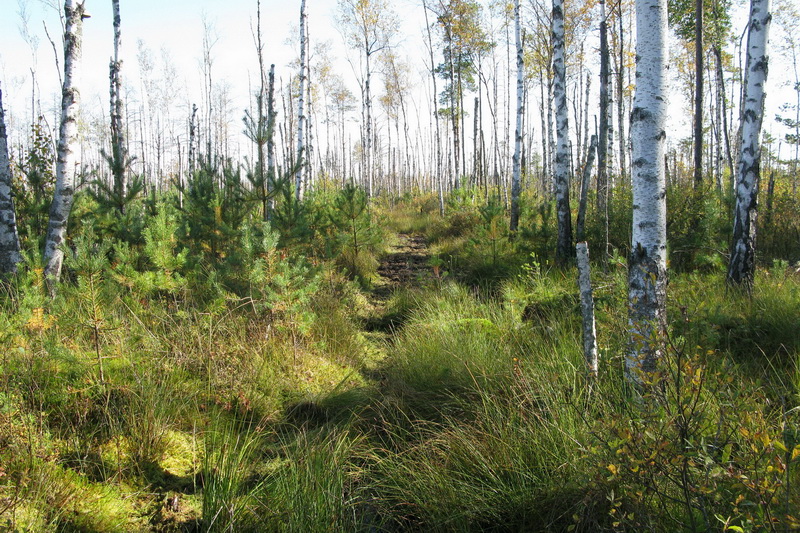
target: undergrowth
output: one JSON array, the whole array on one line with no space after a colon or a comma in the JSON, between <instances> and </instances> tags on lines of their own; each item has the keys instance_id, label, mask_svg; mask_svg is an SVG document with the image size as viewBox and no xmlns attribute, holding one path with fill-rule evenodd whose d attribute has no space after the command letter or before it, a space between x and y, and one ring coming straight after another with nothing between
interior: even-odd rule
<instances>
[{"instance_id":1,"label":"undergrowth","mask_svg":"<svg viewBox=\"0 0 800 533\"><path fill-rule=\"evenodd\" d=\"M0 528L17 531L783 531L799 527L800 371L800 278L789 263L778 261L760 270L751 296L726 290L719 267L718 205L705 205L704 253L686 240L670 284L669 341L658 371L643 391L625 386L623 357L627 341L625 240L615 234L610 258L597 257L594 273L601 369L596 379L585 376L574 271L553 268L554 215L545 201L524 197L525 232L509 234L503 207L464 191L450 198L446 217L439 216L436 196L421 196L370 207L357 189L323 189L301 206L286 204L273 223L202 207L205 195L226 206L208 175L199 175L183 212L168 198L154 204L135 239L115 238L85 222L69 245L66 279L54 301L46 296L38 254L29 250L20 275L4 284L0 328L4 349L0 362ZM388 227L395 232L424 234L432 256L413 287L398 288L381 301L369 292ZM625 227L624 200L612 204L613 228ZM589 238L602 234L598 220L588 222ZM389 316L391 327L366 331Z\"/></svg>"}]
</instances>

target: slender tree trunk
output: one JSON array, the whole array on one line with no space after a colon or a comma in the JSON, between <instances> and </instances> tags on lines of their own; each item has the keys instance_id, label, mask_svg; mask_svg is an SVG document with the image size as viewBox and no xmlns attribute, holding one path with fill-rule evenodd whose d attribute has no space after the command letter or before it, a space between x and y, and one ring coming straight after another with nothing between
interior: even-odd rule
<instances>
[{"instance_id":1,"label":"slender tree trunk","mask_svg":"<svg viewBox=\"0 0 800 533\"><path fill-rule=\"evenodd\" d=\"M304 147L305 163L303 166L304 183L303 188L304 195L313 189L314 169L314 123L313 119L314 107L314 102L312 98L312 77L310 36L308 18L306 17L305 30L306 64L306 98L305 115L304 119L306 132L306 141Z\"/></svg>"},{"instance_id":2,"label":"slender tree trunk","mask_svg":"<svg viewBox=\"0 0 800 533\"><path fill-rule=\"evenodd\" d=\"M581 156L585 162L588 157L589 151L591 150L590 145L589 115L590 105L591 83L591 73L587 72L584 96L585 100L584 102L583 119L584 123L583 130L583 142L584 152Z\"/></svg>"},{"instance_id":3,"label":"slender tree trunk","mask_svg":"<svg viewBox=\"0 0 800 533\"><path fill-rule=\"evenodd\" d=\"M579 287L583 322L583 336L584 356L588 373L592 377L596 377L598 372L598 352L597 348L593 293L591 283L589 255L587 242L579 242L576 246L578 271L579 271L578 283Z\"/></svg>"},{"instance_id":4,"label":"slender tree trunk","mask_svg":"<svg viewBox=\"0 0 800 533\"><path fill-rule=\"evenodd\" d=\"M604 248L604 258L608 256L608 227L609 223L608 216L608 200L609 196L608 177L608 126L609 104L608 98L609 66L609 54L608 41L607 18L605 2L601 0L600 5L601 10L600 31L600 52L599 117L599 123L597 185L597 209L602 218L606 236Z\"/></svg>"},{"instance_id":5,"label":"slender tree trunk","mask_svg":"<svg viewBox=\"0 0 800 533\"><path fill-rule=\"evenodd\" d=\"M547 74L546 87L545 115L547 119L547 150L548 164L553 179L556 174L554 156L556 149L556 141L554 137L553 110L554 91L553 84L552 60ZM551 194L555 196L557 186L554 179L550 180L550 186Z\"/></svg>"},{"instance_id":6,"label":"slender tree trunk","mask_svg":"<svg viewBox=\"0 0 800 533\"><path fill-rule=\"evenodd\" d=\"M19 239L18 235L14 202L12 190L12 175L9 155L7 134L5 120L5 114L2 101L2 92L0 89L0 277L16 274L18 264L21 260Z\"/></svg>"},{"instance_id":7,"label":"slender tree trunk","mask_svg":"<svg viewBox=\"0 0 800 533\"><path fill-rule=\"evenodd\" d=\"M721 104L722 106L722 131L724 139L726 158L730 175L734 176L734 166L730 138L730 130L728 122L727 97L725 86L724 73L722 59L722 53L719 46L715 44L712 49L716 59L716 74L719 86Z\"/></svg>"},{"instance_id":8,"label":"slender tree trunk","mask_svg":"<svg viewBox=\"0 0 800 533\"><path fill-rule=\"evenodd\" d=\"M765 96L764 88L768 72L768 59L767 55L768 35L771 18L769 0L751 0L750 19L747 46L747 55L741 125L742 136L736 188L736 203L734 218L733 240L727 278L728 284L751 288L754 280L755 266L757 201L760 175L760 156L761 152L760 139Z\"/></svg>"},{"instance_id":9,"label":"slender tree trunk","mask_svg":"<svg viewBox=\"0 0 800 533\"><path fill-rule=\"evenodd\" d=\"M121 44L121 21L119 0L112 0L114 36L114 56L110 63L110 100L112 159L112 169L115 195L119 202L118 206L120 213L124 212L125 205L124 198L126 194L126 178L127 156L123 132L123 107L121 95L121 82L120 78L121 62L119 58L119 51Z\"/></svg>"},{"instance_id":10,"label":"slender tree trunk","mask_svg":"<svg viewBox=\"0 0 800 533\"><path fill-rule=\"evenodd\" d=\"M589 148L587 152L586 161L584 166L580 192L579 208L576 225L576 238L579 242L584 240L585 236L584 228L585 226L585 216L587 204L587 200L588 192L594 160L598 142L597 135L592 135Z\"/></svg>"},{"instance_id":11,"label":"slender tree trunk","mask_svg":"<svg viewBox=\"0 0 800 533\"><path fill-rule=\"evenodd\" d=\"M626 361L626 376L629 381L642 386L646 374L652 373L662 352L663 335L666 327L666 295L667 283L666 260L666 189L664 159L666 143L666 125L668 86L667 19L667 0L636 0L637 34L636 54L637 58L637 84L632 113L633 165L633 219L631 256L629 262L629 327L631 339Z\"/></svg>"},{"instance_id":12,"label":"slender tree trunk","mask_svg":"<svg viewBox=\"0 0 800 533\"><path fill-rule=\"evenodd\" d=\"M566 75L563 0L553 0L553 23L552 32L553 50L554 92L556 111L556 123L557 147L555 160L554 179L556 190L556 206L558 225L558 232L556 252L556 259L559 264L566 265L568 261L573 255L571 216L569 195L570 191L570 156L568 114L568 109L566 95Z\"/></svg>"},{"instance_id":13,"label":"slender tree trunk","mask_svg":"<svg viewBox=\"0 0 800 533\"><path fill-rule=\"evenodd\" d=\"M364 97L365 119L366 128L364 143L365 161L368 195L371 199L374 194L373 154L373 139L372 116L371 87L371 68L370 63L371 55L369 45L365 38L364 48L365 52L366 74L364 86Z\"/></svg>"},{"instance_id":14,"label":"slender tree trunk","mask_svg":"<svg viewBox=\"0 0 800 533\"><path fill-rule=\"evenodd\" d=\"M266 79L267 75L264 62L263 51L260 0L257 0L256 48L259 67L259 90L257 98L257 123L256 127L257 167L259 190L262 206L262 221L269 221L269 184L265 166L266 162L265 153L265 147L269 133L267 129L268 118L264 113L264 108L266 96Z\"/></svg>"},{"instance_id":15,"label":"slender tree trunk","mask_svg":"<svg viewBox=\"0 0 800 533\"><path fill-rule=\"evenodd\" d=\"M79 102L79 91L74 85L73 75L81 54L81 44L83 19L87 17L83 3L76 3L72 0L65 0L64 9L65 20L64 41L64 71L62 95L62 107L56 163L56 181L53 200L50 210L50 215L44 250L45 275L51 296L55 295L56 285L60 277L64 253L62 247L65 242L68 221L74 198L79 157L76 151L78 147L78 136L77 117Z\"/></svg>"},{"instance_id":16,"label":"slender tree trunk","mask_svg":"<svg viewBox=\"0 0 800 533\"><path fill-rule=\"evenodd\" d=\"M453 56L452 44L451 49L448 55L449 60L448 62L450 85L450 105L451 123L453 134L453 178L452 187L456 190L460 185L459 181L460 159L460 135L459 128L460 122L459 117L461 110L457 108L456 87L455 68ZM450 42L452 43L452 37L450 37Z\"/></svg>"},{"instance_id":17,"label":"slender tree trunk","mask_svg":"<svg viewBox=\"0 0 800 533\"><path fill-rule=\"evenodd\" d=\"M439 204L439 212L442 217L444 214L444 195L441 165L441 138L437 99L438 92L437 88L434 56L432 38L428 16L428 9L427 2L423 0L429 55L430 53L432 87L433 91L432 100L433 107L432 112L435 119L435 170L434 168Z\"/></svg>"},{"instance_id":18,"label":"slender tree trunk","mask_svg":"<svg viewBox=\"0 0 800 533\"><path fill-rule=\"evenodd\" d=\"M515 29L515 35L517 54L517 98L515 144L513 159L511 198L510 230L515 232L518 228L520 211L521 173L521 154L523 139L523 126L524 106L523 102L524 92L524 52L521 34L521 27L520 4L519 0L515 0L514 5Z\"/></svg>"},{"instance_id":19,"label":"slender tree trunk","mask_svg":"<svg viewBox=\"0 0 800 533\"><path fill-rule=\"evenodd\" d=\"M275 139L275 129L277 113L274 94L275 92L275 65L271 64L268 77L267 106L267 177L268 189L271 194L272 190L272 185L276 177Z\"/></svg>"},{"instance_id":20,"label":"slender tree trunk","mask_svg":"<svg viewBox=\"0 0 800 533\"><path fill-rule=\"evenodd\" d=\"M188 147L189 168L190 174L194 172L196 166L197 152L197 113L198 109L195 103L192 106L192 112L189 123L189 149Z\"/></svg>"},{"instance_id":21,"label":"slender tree trunk","mask_svg":"<svg viewBox=\"0 0 800 533\"><path fill-rule=\"evenodd\" d=\"M617 112L619 136L619 163L620 179L622 183L626 183L627 171L626 165L628 140L625 133L625 128L626 118L625 113L624 90L625 56L624 21L622 8L624 4L620 1L618 4L619 24L619 63L616 76L618 98L617 105Z\"/></svg>"},{"instance_id":22,"label":"slender tree trunk","mask_svg":"<svg viewBox=\"0 0 800 533\"><path fill-rule=\"evenodd\" d=\"M305 157L304 151L305 115L304 111L305 95L306 73L306 35L305 31L306 21L306 0L301 0L300 27L300 59L299 82L298 109L297 138L295 177L295 197L298 202L303 199L303 168L305 165L304 157Z\"/></svg>"},{"instance_id":23,"label":"slender tree trunk","mask_svg":"<svg viewBox=\"0 0 800 533\"><path fill-rule=\"evenodd\" d=\"M480 125L479 121L480 117L479 110L480 102L477 96L474 98L473 123L473 161L471 187L477 187L479 180L480 161L481 157L480 146Z\"/></svg>"},{"instance_id":24,"label":"slender tree trunk","mask_svg":"<svg viewBox=\"0 0 800 533\"><path fill-rule=\"evenodd\" d=\"M703 179L703 163L702 159L703 151L703 100L704 82L703 29L703 0L695 0L695 73L694 126L694 185L695 189L699 189L702 185Z\"/></svg>"}]
</instances>

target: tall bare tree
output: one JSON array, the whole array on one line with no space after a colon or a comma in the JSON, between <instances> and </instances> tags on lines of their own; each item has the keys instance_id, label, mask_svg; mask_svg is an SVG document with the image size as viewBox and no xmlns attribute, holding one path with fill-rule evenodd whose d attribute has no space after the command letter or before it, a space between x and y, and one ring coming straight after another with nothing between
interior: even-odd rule
<instances>
[{"instance_id":1,"label":"tall bare tree","mask_svg":"<svg viewBox=\"0 0 800 533\"><path fill-rule=\"evenodd\" d=\"M373 72L374 56L392 45L392 41L396 33L399 21L388 0L339 0L338 6L339 24L349 46L361 52L363 61L361 72L363 76L361 81L364 113L364 177L369 195L373 196L373 125L371 80Z\"/></svg>"},{"instance_id":2,"label":"tall bare tree","mask_svg":"<svg viewBox=\"0 0 800 533\"><path fill-rule=\"evenodd\" d=\"M518 228L520 209L519 203L521 188L521 156L523 140L524 95L525 91L524 82L524 51L521 33L521 23L520 4L519 0L515 0L514 5L515 31L515 40L517 51L517 96L515 142L513 161L511 197L510 230L515 232Z\"/></svg>"},{"instance_id":3,"label":"tall bare tree","mask_svg":"<svg viewBox=\"0 0 800 533\"><path fill-rule=\"evenodd\" d=\"M127 151L124 139L123 116L123 108L121 90L121 62L119 58L119 51L121 44L121 27L120 4L119 0L112 0L114 37L114 55L110 62L109 68L110 72L110 98L111 132L111 154L110 159L113 178L113 187L114 195L119 201L119 209L123 212L125 205L124 198L126 194Z\"/></svg>"},{"instance_id":4,"label":"tall bare tree","mask_svg":"<svg viewBox=\"0 0 800 533\"><path fill-rule=\"evenodd\" d=\"M630 346L626 359L626 377L634 383L642 384L644 375L655 370L656 363L662 352L661 344L666 325L666 297L667 283L666 260L666 182L664 160L666 141L666 125L668 94L667 0L636 0L636 24L637 30L636 59L636 77L637 81L631 120L633 146L632 167L633 195L633 218L631 256L629 262L629 327L631 338Z\"/></svg>"},{"instance_id":5,"label":"tall bare tree","mask_svg":"<svg viewBox=\"0 0 800 533\"><path fill-rule=\"evenodd\" d=\"M751 288L754 279L755 265L757 203L760 175L760 160L761 152L760 137L763 115L765 95L764 87L768 72L768 58L767 54L768 36L771 19L769 0L751 0L749 26L747 42L747 55L744 88L743 107L741 114L741 129L742 135L736 186L736 205L734 215L733 239L727 277L728 283Z\"/></svg>"},{"instance_id":6,"label":"tall bare tree","mask_svg":"<svg viewBox=\"0 0 800 533\"><path fill-rule=\"evenodd\" d=\"M306 70L306 0L301 0L300 15L300 57L299 74L298 112L297 133L297 143L295 167L295 192L296 200L299 201L303 199L303 169L305 165L304 161L305 153L304 136L306 124L306 117L304 112L305 96L305 87L307 79Z\"/></svg>"},{"instance_id":7,"label":"tall bare tree","mask_svg":"<svg viewBox=\"0 0 800 533\"><path fill-rule=\"evenodd\" d=\"M608 204L609 196L608 163L609 102L609 52L606 4L604 0L600 0L600 68L599 99L599 123L597 156L598 160L597 167L597 208L603 220L605 240L603 256L607 258L609 237Z\"/></svg>"},{"instance_id":8,"label":"tall bare tree","mask_svg":"<svg viewBox=\"0 0 800 533\"><path fill-rule=\"evenodd\" d=\"M702 186L703 176L703 104L704 82L704 61L703 38L703 0L695 0L695 83L694 116L694 186L696 190Z\"/></svg>"},{"instance_id":9,"label":"tall bare tree","mask_svg":"<svg viewBox=\"0 0 800 533\"><path fill-rule=\"evenodd\" d=\"M64 7L64 73L62 91L62 105L56 164L56 182L44 250L45 274L50 293L54 296L56 285L60 277L64 253L62 247L65 241L68 221L74 198L77 170L79 164L77 115L80 97L73 78L75 69L81 56L81 45L83 20L89 17L84 7L84 3L77 3L72 0L65 0Z\"/></svg>"},{"instance_id":10,"label":"tall bare tree","mask_svg":"<svg viewBox=\"0 0 800 533\"><path fill-rule=\"evenodd\" d=\"M432 112L435 123L435 177L439 203L439 212L443 217L445 208L444 199L444 191L442 170L441 165L442 161L441 148L441 137L440 124L437 101L438 95L436 77L436 66L434 56L434 50L433 41L431 33L431 26L428 20L428 12L429 8L426 0L423 0L423 5L426 27L427 43L430 60L430 71L432 83Z\"/></svg>"}]
</instances>

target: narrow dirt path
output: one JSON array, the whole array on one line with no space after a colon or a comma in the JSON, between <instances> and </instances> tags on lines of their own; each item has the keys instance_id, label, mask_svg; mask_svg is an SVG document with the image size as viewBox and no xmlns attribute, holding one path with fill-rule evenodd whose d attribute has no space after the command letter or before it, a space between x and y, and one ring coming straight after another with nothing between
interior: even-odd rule
<instances>
[{"instance_id":1,"label":"narrow dirt path","mask_svg":"<svg viewBox=\"0 0 800 533\"><path fill-rule=\"evenodd\" d=\"M370 296L371 304L370 316L365 320L365 329L381 337L394 331L402 322L404 317L390 309L389 301L393 292L398 288L419 285L426 276L430 276L430 269L428 265L429 251L424 237L417 234L406 234L400 233L389 254L383 257L378 269L379 279L374 282L373 289Z\"/></svg>"},{"instance_id":2,"label":"narrow dirt path","mask_svg":"<svg viewBox=\"0 0 800 533\"><path fill-rule=\"evenodd\" d=\"M418 282L420 277L428 274L431 269L428 265L429 251L424 237L418 234L402 234L398 235L398 243L392 247L393 251L382 259L378 271L381 278L375 285L373 295L377 301L386 301L394 290L403 286L408 286Z\"/></svg>"}]
</instances>

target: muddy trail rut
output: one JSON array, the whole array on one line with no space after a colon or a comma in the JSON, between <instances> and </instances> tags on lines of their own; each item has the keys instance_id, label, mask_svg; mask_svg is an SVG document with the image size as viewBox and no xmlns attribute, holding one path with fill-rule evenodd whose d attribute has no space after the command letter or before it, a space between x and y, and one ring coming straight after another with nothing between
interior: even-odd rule
<instances>
[{"instance_id":1,"label":"muddy trail rut","mask_svg":"<svg viewBox=\"0 0 800 533\"><path fill-rule=\"evenodd\" d=\"M387 332L393 330L402 319L386 309L386 304L395 290L404 287L409 287L421 284L424 279L431 276L431 269L428 264L430 253L425 238L417 234L407 234L401 233L388 254L383 257L378 268L379 279L375 282L372 293L372 302L375 307L375 312L373 317L366 322L366 329L372 331L383 331Z\"/></svg>"}]
</instances>

